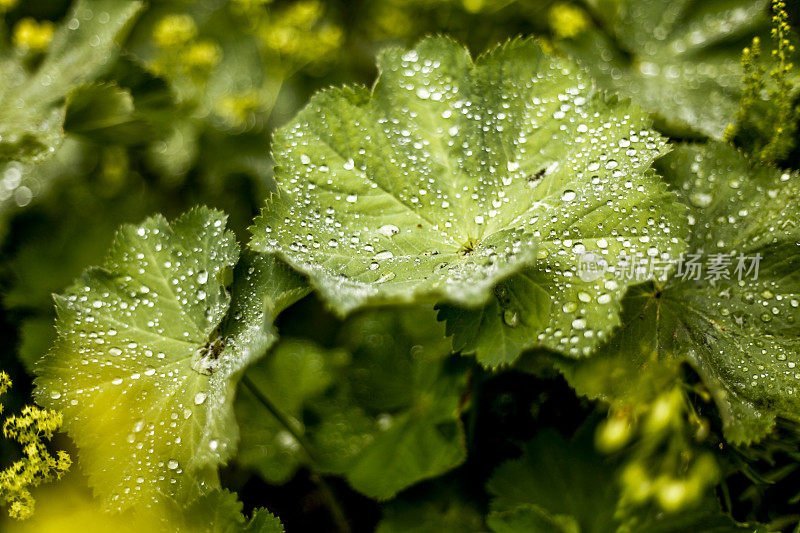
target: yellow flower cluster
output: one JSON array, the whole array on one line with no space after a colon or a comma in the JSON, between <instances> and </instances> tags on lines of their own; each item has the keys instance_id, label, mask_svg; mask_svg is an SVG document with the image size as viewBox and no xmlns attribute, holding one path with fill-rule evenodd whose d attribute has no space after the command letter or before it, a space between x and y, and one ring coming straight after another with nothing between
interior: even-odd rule
<instances>
[{"instance_id":1,"label":"yellow flower cluster","mask_svg":"<svg viewBox=\"0 0 800 533\"><path fill-rule=\"evenodd\" d=\"M238 10L243 13L251 14L259 10L267 5L272 3L273 0L231 0L231 4Z\"/></svg>"},{"instance_id":2,"label":"yellow flower cluster","mask_svg":"<svg viewBox=\"0 0 800 533\"><path fill-rule=\"evenodd\" d=\"M794 146L800 109L794 102L794 84L789 77L793 66L789 56L796 50L790 39L791 34L785 0L772 0L773 14L771 36L776 45L771 54L776 65L769 73L772 82L769 91L765 68L761 62L761 42L758 36L754 38L750 47L745 48L742 53L743 87L739 108L734 121L725 131L725 140L741 145L755 157L763 161L779 161L787 156Z\"/></svg>"},{"instance_id":3,"label":"yellow flower cluster","mask_svg":"<svg viewBox=\"0 0 800 533\"><path fill-rule=\"evenodd\" d=\"M153 35L155 44L160 47L165 48L181 47L196 37L197 31L196 25L192 17L187 14L174 14L166 16L159 21L154 29Z\"/></svg>"},{"instance_id":4,"label":"yellow flower cluster","mask_svg":"<svg viewBox=\"0 0 800 533\"><path fill-rule=\"evenodd\" d=\"M767 161L772 161L781 159L787 155L795 143L796 124L798 116L798 110L793 101L793 83L788 76L793 67L788 55L795 51L789 37L791 31L789 26L785 0L773 0L773 27L771 31L771 35L777 46L772 52L773 58L777 59L778 65L769 74L778 87L770 92L770 99L774 101L777 109L774 136L761 152L760 159Z\"/></svg>"},{"instance_id":5,"label":"yellow flower cluster","mask_svg":"<svg viewBox=\"0 0 800 533\"><path fill-rule=\"evenodd\" d=\"M271 110L285 81L301 69L308 66L317 67L333 52L339 50L344 41L342 29L326 20L325 3L318 0L301 0L278 7L269 6L273 0L230 0L231 11L258 42L262 61L269 76L259 89L248 88L220 99L214 111L231 126L240 127L253 121L261 113Z\"/></svg>"},{"instance_id":6,"label":"yellow flower cluster","mask_svg":"<svg viewBox=\"0 0 800 533\"><path fill-rule=\"evenodd\" d=\"M24 457L0 472L0 502L10 504L9 513L12 518L21 519L29 518L33 513L35 503L29 488L61 478L71 465L71 459L66 452L60 451L53 457L44 442L51 439L62 423L62 416L58 413L33 406L25 406L19 416L9 416L2 425L5 438L14 440L21 445ZM11 386L11 381L6 373L0 371L0 395L4 394ZM3 407L0 403L0 414Z\"/></svg>"},{"instance_id":7,"label":"yellow flower cluster","mask_svg":"<svg viewBox=\"0 0 800 533\"><path fill-rule=\"evenodd\" d=\"M154 64L154 68L157 73L168 76L185 75L191 75L195 76L208 74L221 60L222 52L218 44L210 40L197 40L198 29L192 17L187 14L172 14L164 17L157 23L153 31L153 38L155 43L161 50L160 56Z\"/></svg>"},{"instance_id":8,"label":"yellow flower cluster","mask_svg":"<svg viewBox=\"0 0 800 533\"><path fill-rule=\"evenodd\" d=\"M291 4L269 17L258 29L258 34L267 49L280 56L281 60L292 64L285 66L291 69L319 60L338 48L343 43L343 35L340 28L329 24L321 24L324 14L324 4L317 0L303 0Z\"/></svg>"},{"instance_id":9,"label":"yellow flower cluster","mask_svg":"<svg viewBox=\"0 0 800 533\"><path fill-rule=\"evenodd\" d=\"M14 8L19 0L0 0L0 13L7 11Z\"/></svg>"},{"instance_id":10,"label":"yellow flower cluster","mask_svg":"<svg viewBox=\"0 0 800 533\"><path fill-rule=\"evenodd\" d=\"M39 22L31 18L24 18L15 25L13 32L13 42L16 47L26 51L39 52L46 50L53 37L54 29L54 25L49 21L45 21Z\"/></svg>"},{"instance_id":11,"label":"yellow flower cluster","mask_svg":"<svg viewBox=\"0 0 800 533\"><path fill-rule=\"evenodd\" d=\"M628 413L615 413L598 428L596 438L597 448L606 453L616 452L632 442L630 458L621 472L622 499L623 505L639 506L651 501L657 503L664 511L675 512L700 501L706 492L718 479L719 471L715 460L709 451L695 450L687 438L687 430L689 426L695 427L697 440L701 440L707 435L707 423L697 417L681 389L676 388L660 395L649 407L640 421Z\"/></svg>"},{"instance_id":12,"label":"yellow flower cluster","mask_svg":"<svg viewBox=\"0 0 800 533\"><path fill-rule=\"evenodd\" d=\"M262 110L265 104L263 96L259 91L251 90L246 90L240 93L222 98L215 111L230 125L235 127L245 125L249 119Z\"/></svg>"},{"instance_id":13,"label":"yellow flower cluster","mask_svg":"<svg viewBox=\"0 0 800 533\"><path fill-rule=\"evenodd\" d=\"M575 5L559 3L551 7L549 14L550 27L551 27L555 37L559 39L568 39L577 36L589 27L589 20L585 12Z\"/></svg>"}]
</instances>

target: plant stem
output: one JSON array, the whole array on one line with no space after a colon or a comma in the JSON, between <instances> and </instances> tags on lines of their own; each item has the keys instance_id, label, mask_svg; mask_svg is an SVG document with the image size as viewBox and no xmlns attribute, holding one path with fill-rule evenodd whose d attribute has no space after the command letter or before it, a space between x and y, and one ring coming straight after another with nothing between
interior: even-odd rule
<instances>
[{"instance_id":1,"label":"plant stem","mask_svg":"<svg viewBox=\"0 0 800 533\"><path fill-rule=\"evenodd\" d=\"M337 529L341 533L351 533L351 529L343 509L336 497L334 492L322 476L315 473L311 473L310 478L317 485L326 504Z\"/></svg>"},{"instance_id":2,"label":"plant stem","mask_svg":"<svg viewBox=\"0 0 800 533\"><path fill-rule=\"evenodd\" d=\"M244 376L241 381L244 386L286 429L299 444L313 465L319 464L310 442L297 429L290 419L275 406L248 377ZM351 529L346 517L344 510L336 498L333 491L322 476L312 472L310 477L320 491L338 531L342 533L350 533Z\"/></svg>"},{"instance_id":3,"label":"plant stem","mask_svg":"<svg viewBox=\"0 0 800 533\"><path fill-rule=\"evenodd\" d=\"M269 400L247 376L242 377L242 383L269 412L277 419L280 424L284 426L303 449L306 454L313 463L317 462L316 457L311 445L304 436L299 432L294 424Z\"/></svg>"}]
</instances>

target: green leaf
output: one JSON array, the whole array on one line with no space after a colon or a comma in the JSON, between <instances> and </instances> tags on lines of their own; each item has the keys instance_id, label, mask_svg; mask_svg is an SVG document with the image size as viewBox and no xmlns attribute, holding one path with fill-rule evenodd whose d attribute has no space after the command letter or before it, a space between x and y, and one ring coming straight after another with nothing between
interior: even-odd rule
<instances>
[{"instance_id":1,"label":"green leaf","mask_svg":"<svg viewBox=\"0 0 800 533\"><path fill-rule=\"evenodd\" d=\"M318 408L323 423L311 438L319 451L320 468L332 472L342 472L355 489L371 497L382 500L393 497L397 492L422 480L437 477L462 463L466 457L463 429L460 416L467 375L465 361L448 357L450 350L442 331L430 311L413 308L402 311L388 311L355 317L344 327L345 346L353 353L353 361L337 381L346 383L333 397L334 401L321 403Z\"/></svg>"},{"instance_id":2,"label":"green leaf","mask_svg":"<svg viewBox=\"0 0 800 533\"><path fill-rule=\"evenodd\" d=\"M638 104L653 114L661 127L678 136L702 134L720 140L725 129L732 121L738 107L743 72L740 63L741 50L748 45L755 34L769 35L769 0L682 0L674 1L652 0L587 0L588 5L599 25L579 32L572 38L559 41L558 46L568 54L579 59L603 88L631 97Z\"/></svg>"},{"instance_id":3,"label":"green leaf","mask_svg":"<svg viewBox=\"0 0 800 533\"><path fill-rule=\"evenodd\" d=\"M338 350L325 352L313 342L296 339L282 339L274 349L247 372L247 376L257 389L267 394L272 403L293 427L284 427L283 421L265 412L265 408L249 388L244 388L236 398L236 415L241 427L241 440L236 461L243 466L256 469L263 479L274 484L281 484L289 481L298 467L309 460L292 433L292 429L303 432L303 414L308 402L323 395L335 380L334 369L349 361L349 354Z\"/></svg>"},{"instance_id":4,"label":"green leaf","mask_svg":"<svg viewBox=\"0 0 800 533\"><path fill-rule=\"evenodd\" d=\"M676 272L667 283L642 288L632 293L626 302L625 326L591 361L558 363L570 382L581 393L630 404L640 402L642 391L677 380L678 365L686 360L704 380L720 411L727 440L737 444L758 441L772 429L776 415L797 419L800 370L800 229L797 220L800 198L797 173L786 173L767 166L752 166L747 159L728 146L712 143L705 146L683 146L658 163L661 171L691 207L689 253L701 255L700 264L707 267L714 257L729 261L728 279L710 280L705 269L698 281ZM744 274L740 280L736 270L741 254L746 269L758 262L758 275Z\"/></svg>"},{"instance_id":5,"label":"green leaf","mask_svg":"<svg viewBox=\"0 0 800 533\"><path fill-rule=\"evenodd\" d=\"M681 533L689 531L700 533L764 533L773 532L772 528L755 524L738 524L725 514L720 511L718 503L709 497L702 505L697 508L679 513L669 514L652 514L641 519L632 526L631 531L646 531L650 533Z\"/></svg>"},{"instance_id":6,"label":"green leaf","mask_svg":"<svg viewBox=\"0 0 800 533\"><path fill-rule=\"evenodd\" d=\"M497 468L486 486L493 497L487 523L495 533L627 533L633 531L668 533L683 533L689 531L700 533L762 532L767 530L756 526L738 525L720 511L718 502L712 497L707 497L697 507L674 513L665 513L654 507L644 507L640 509L618 509L619 491L617 484L618 471L615 463L595 453L590 439L584 438L569 442L552 430L546 430L525 445L522 458L507 461Z\"/></svg>"},{"instance_id":7,"label":"green leaf","mask_svg":"<svg viewBox=\"0 0 800 533\"><path fill-rule=\"evenodd\" d=\"M308 341L282 340L270 354L248 371L247 377L278 412L281 420L264 408L259 409L252 391L242 391L237 407L243 437L241 458L273 482L285 481L299 465L305 464L320 472L343 475L355 489L373 498L386 499L414 483L441 475L465 460L464 437L460 419L461 401L466 379L465 360L448 358L449 344L430 310L411 308L406 310L388 310L354 317L343 325L343 346L350 355L339 349L326 351Z\"/></svg>"},{"instance_id":8,"label":"green leaf","mask_svg":"<svg viewBox=\"0 0 800 533\"><path fill-rule=\"evenodd\" d=\"M522 458L508 461L496 468L486 488L493 497L488 523L493 530L501 532L526 530L512 528L512 524L540 524L532 531L573 533L576 529L582 533L607 533L615 531L619 524L614 515L618 499L614 466L595 454L590 441L569 442L550 429L525 445ZM511 511L517 516L508 516Z\"/></svg>"},{"instance_id":9,"label":"green leaf","mask_svg":"<svg viewBox=\"0 0 800 533\"><path fill-rule=\"evenodd\" d=\"M139 226L122 227L102 268L91 268L65 295L56 297L58 341L38 366L35 396L40 404L64 413L64 427L78 446L83 466L94 489L106 506L121 509L159 499L159 494L173 495L182 500L217 487L216 466L229 460L235 449L238 433L233 411L234 388L244 368L263 354L276 337L272 324L272 317L304 292L296 275L272 258L248 255L240 262L231 296L225 288L239 252L232 234L225 230L225 215L202 207L183 215L170 226L161 216L152 217Z\"/></svg>"},{"instance_id":10,"label":"green leaf","mask_svg":"<svg viewBox=\"0 0 800 533\"><path fill-rule=\"evenodd\" d=\"M24 205L30 201L29 194L36 190L37 184L29 164L50 157L62 143L64 135L62 128L65 110L65 99L74 88L93 80L113 63L120 41L142 7L142 2L129 0L78 0L56 32L45 56L34 71L28 71L22 57L14 55L0 57L0 159L0 175L4 175L4 186L0 198L0 209L4 210L14 203ZM15 194L21 187L27 190Z\"/></svg>"},{"instance_id":11,"label":"green leaf","mask_svg":"<svg viewBox=\"0 0 800 533\"><path fill-rule=\"evenodd\" d=\"M265 509L256 509L251 520L244 529L244 533L284 533L284 529L283 526L278 518Z\"/></svg>"},{"instance_id":12,"label":"green leaf","mask_svg":"<svg viewBox=\"0 0 800 533\"><path fill-rule=\"evenodd\" d=\"M67 133L79 135L101 144L141 144L155 137L155 132L149 123L136 112L133 99L129 91L111 83L91 84L80 86L68 96L64 128Z\"/></svg>"},{"instance_id":13,"label":"green leaf","mask_svg":"<svg viewBox=\"0 0 800 533\"><path fill-rule=\"evenodd\" d=\"M521 504L510 510L499 512L494 512L490 515L489 523L495 533L516 533L525 532L548 533L580 533L581 529L576 520L571 516L559 515L552 516L538 506L530 504Z\"/></svg>"},{"instance_id":14,"label":"green leaf","mask_svg":"<svg viewBox=\"0 0 800 533\"><path fill-rule=\"evenodd\" d=\"M414 489L413 494L406 493L384 505L382 509L382 519L376 530L377 533L473 533L486 531L480 505L468 500L459 492L454 484L433 483L421 490Z\"/></svg>"},{"instance_id":15,"label":"green leaf","mask_svg":"<svg viewBox=\"0 0 800 533\"><path fill-rule=\"evenodd\" d=\"M465 309L447 305L440 306L439 319L447 322L447 334L453 337L453 350L465 353L476 353L480 362L485 365L493 367L514 361L518 356L548 325L551 306L550 296L537 279L537 272L529 271L500 282L495 289L495 299L488 305L479 309Z\"/></svg>"},{"instance_id":16,"label":"green leaf","mask_svg":"<svg viewBox=\"0 0 800 533\"><path fill-rule=\"evenodd\" d=\"M637 186L639 195L628 194L627 198L610 201L604 207L612 208L612 212L587 207L582 218L575 218L557 234L553 230L539 246L539 260L536 268L530 268L499 283L488 305L477 309L465 309L450 305L440 305L439 320L447 320L447 334L453 336L453 349L474 354L483 365L493 367L513 363L524 349L542 347L574 357L584 357L592 353L620 323L620 301L629 287L644 280L665 275L657 267L677 257L685 248L684 208L676 203L677 197L647 175L646 184ZM633 187L631 180L621 185L610 183L611 190ZM632 271L633 265L639 269L635 276L621 275L622 271Z\"/></svg>"},{"instance_id":17,"label":"green leaf","mask_svg":"<svg viewBox=\"0 0 800 533\"><path fill-rule=\"evenodd\" d=\"M172 501L157 508L163 513L162 517L163 531L181 533L284 533L284 529L279 519L264 509L255 509L252 519L248 520L242 514L243 504L238 499L236 494L225 490L216 490L208 494L199 497L187 504L182 504Z\"/></svg>"},{"instance_id":18,"label":"green leaf","mask_svg":"<svg viewBox=\"0 0 800 533\"><path fill-rule=\"evenodd\" d=\"M568 382L580 394L594 400L601 400L618 410L647 407L662 393L672 389L682 378L680 359L665 357L660 348L663 344L654 330L654 326L660 318L658 305L651 305L656 289L650 284L630 289L624 300L621 318L623 326L606 345L601 346L591 357L579 360L559 358L554 364L564 375Z\"/></svg>"},{"instance_id":19,"label":"green leaf","mask_svg":"<svg viewBox=\"0 0 800 533\"><path fill-rule=\"evenodd\" d=\"M349 88L319 92L293 122L276 133L273 146L279 194L272 196L251 230L254 250L276 252L305 274L335 311L344 314L364 305L443 302L467 308L485 305L499 282L540 260L543 287L557 309L572 301L577 289L566 283L582 250L594 250L610 260L623 253L644 258L650 249L667 254L679 243L672 229L678 210L670 206L672 199L648 169L653 159L664 152L665 145L636 107L603 99L572 63L545 55L532 40L514 40L473 61L462 47L445 38L429 38L410 50L389 49L379 59L380 76L373 90ZM550 342L569 351L569 329L558 342L553 329ZM601 282L589 285L592 301L604 292ZM541 315L529 318L530 325L544 323ZM515 343L524 335L506 333ZM603 328L604 324L591 324L582 329ZM544 305L532 307L540 315Z\"/></svg>"}]
</instances>

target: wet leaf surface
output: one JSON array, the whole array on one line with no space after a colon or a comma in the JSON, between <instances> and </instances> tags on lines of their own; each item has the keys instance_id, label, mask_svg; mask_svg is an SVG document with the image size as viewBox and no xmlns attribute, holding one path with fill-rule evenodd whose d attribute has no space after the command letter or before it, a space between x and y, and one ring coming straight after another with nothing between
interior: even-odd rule
<instances>
[{"instance_id":1,"label":"wet leaf surface","mask_svg":"<svg viewBox=\"0 0 800 533\"><path fill-rule=\"evenodd\" d=\"M699 373L719 407L727 440L738 444L760 440L772 429L776 415L797 419L800 378L798 354L800 346L800 229L797 216L800 204L797 173L788 173L766 166L753 166L731 147L713 143L708 145L682 146L658 163L662 174L675 186L691 209L689 213L691 235L682 274L678 269L667 283L637 289L628 297L624 328L589 361L561 363L569 380L580 393L630 402L646 382L654 383L666 376L675 376L675 362L687 361ZM693 255L704 268L696 279L688 263ZM715 260L724 277L709 279L710 266Z\"/></svg>"},{"instance_id":2,"label":"wet leaf surface","mask_svg":"<svg viewBox=\"0 0 800 533\"><path fill-rule=\"evenodd\" d=\"M138 502L156 503L163 494L185 499L217 487L216 468L234 454L239 434L232 410L235 387L242 370L265 352L276 337L271 318L306 292L300 279L285 266L266 256L244 255L231 295L226 288L239 253L231 232L225 230L225 215L200 207L182 216L171 225L158 215L139 226L123 226L103 267L88 270L80 281L57 300L59 340L37 367L36 401L64 413L66 431L75 439L92 486L108 507L124 509Z\"/></svg>"}]
</instances>

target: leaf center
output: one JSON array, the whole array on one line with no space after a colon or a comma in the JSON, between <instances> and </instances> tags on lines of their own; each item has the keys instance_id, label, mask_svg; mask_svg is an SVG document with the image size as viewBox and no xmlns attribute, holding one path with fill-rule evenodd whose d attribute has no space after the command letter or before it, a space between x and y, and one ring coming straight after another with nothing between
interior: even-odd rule
<instances>
[{"instance_id":1,"label":"leaf center","mask_svg":"<svg viewBox=\"0 0 800 533\"><path fill-rule=\"evenodd\" d=\"M196 353L196 358L192 365L192 369L201 374L206 376L210 376L214 373L218 366L220 356L225 346L225 340L215 335L207 341Z\"/></svg>"}]
</instances>

